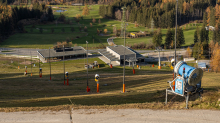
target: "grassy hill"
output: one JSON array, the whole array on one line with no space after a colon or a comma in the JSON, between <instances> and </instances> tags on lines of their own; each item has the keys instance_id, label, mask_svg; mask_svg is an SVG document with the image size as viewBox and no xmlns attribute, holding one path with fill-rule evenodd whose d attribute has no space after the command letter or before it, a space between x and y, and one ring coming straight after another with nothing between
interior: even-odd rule
<instances>
[{"instance_id":1,"label":"grassy hill","mask_svg":"<svg viewBox=\"0 0 220 123\"><path fill-rule=\"evenodd\" d=\"M54 11L55 18L59 18L60 14L64 14L67 20L69 19L71 22L71 24L56 24L56 20L54 23L37 25L36 24L31 33L31 29L32 25L25 26L26 33L17 33L11 36L3 42L1 43L0 47L9 47L32 48L45 48L52 47L54 43L64 41L71 38L72 43L81 46L86 47L85 42L89 40L89 48L95 48L101 47L100 41L105 45L107 45L107 38L113 36L112 32L115 25L119 29L121 25L121 22L116 20L110 20L101 18L98 14L99 5L92 5L88 7L91 8L89 16L84 16L82 20L78 23L73 20L76 14L82 14L82 8L84 7L71 6L55 5L57 6L52 6ZM194 33L196 27L189 26L191 27L188 29L184 29L185 43L184 47L193 43ZM133 45L134 43L138 43L143 42L148 43L153 40L151 35L146 37L138 38L127 38L126 43ZM135 27L133 23L128 23L127 32L149 31L151 30L144 27ZM108 36L100 36L96 34L97 29L102 30L106 29L110 32ZM124 40L120 38L117 38L113 41L118 45L124 44ZM161 29L163 36L163 44L167 29ZM88 32L80 31L78 27L84 28L86 25ZM93 18L97 19L95 24L94 22L92 27L90 27L90 22L91 24ZM60 13L54 10L66 9L67 11ZM43 28L43 33L41 34L38 28ZM76 30L73 32L71 32L71 26ZM51 33L51 28L55 29L54 30L54 34ZM93 36L100 40L93 40L92 36ZM101 19L101 24L98 23L98 19ZM61 32L63 28L66 32ZM60 7L68 7L66 8L58 8ZM81 37L76 39L76 36ZM196 24L199 25L201 24Z\"/></svg>"}]
</instances>

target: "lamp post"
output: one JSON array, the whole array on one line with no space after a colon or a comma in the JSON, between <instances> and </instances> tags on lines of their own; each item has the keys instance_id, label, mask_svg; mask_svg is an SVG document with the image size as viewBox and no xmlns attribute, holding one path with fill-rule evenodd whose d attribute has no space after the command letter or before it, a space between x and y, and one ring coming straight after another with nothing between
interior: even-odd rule
<instances>
[{"instance_id":1,"label":"lamp post","mask_svg":"<svg viewBox=\"0 0 220 123\"><path fill-rule=\"evenodd\" d=\"M87 46L86 44L87 50L87 89L86 89L88 93L90 90L88 86L88 41L86 41Z\"/></svg>"},{"instance_id":2,"label":"lamp post","mask_svg":"<svg viewBox=\"0 0 220 123\"><path fill-rule=\"evenodd\" d=\"M64 72L64 86L65 84L65 62L64 59L65 61L64 52L65 48L63 44L63 60Z\"/></svg>"},{"instance_id":3,"label":"lamp post","mask_svg":"<svg viewBox=\"0 0 220 123\"><path fill-rule=\"evenodd\" d=\"M31 77L32 75L32 55L30 50L31 58Z\"/></svg>"},{"instance_id":4,"label":"lamp post","mask_svg":"<svg viewBox=\"0 0 220 123\"><path fill-rule=\"evenodd\" d=\"M19 48L18 51L18 69L20 69L19 64Z\"/></svg>"},{"instance_id":5,"label":"lamp post","mask_svg":"<svg viewBox=\"0 0 220 123\"><path fill-rule=\"evenodd\" d=\"M125 11L126 7L122 7L123 11L123 26L125 26L121 28L124 29L124 62L123 75L123 93L125 93L125 55L126 41L126 36L125 32L126 28L125 21Z\"/></svg>"},{"instance_id":6,"label":"lamp post","mask_svg":"<svg viewBox=\"0 0 220 123\"><path fill-rule=\"evenodd\" d=\"M177 4L176 2L176 23L175 36L175 49L174 60L174 65L175 63L174 67L176 64L176 47L177 33L177 16L178 4L178 0L176 0ZM176 75L174 71L174 79Z\"/></svg>"},{"instance_id":7,"label":"lamp post","mask_svg":"<svg viewBox=\"0 0 220 123\"><path fill-rule=\"evenodd\" d=\"M49 48L49 59L50 71L50 82L51 80L51 69L50 56L50 46Z\"/></svg>"},{"instance_id":8,"label":"lamp post","mask_svg":"<svg viewBox=\"0 0 220 123\"><path fill-rule=\"evenodd\" d=\"M155 49L158 51L159 59L158 58L159 62L158 69L161 69L160 56L160 52L161 48L159 47L158 47Z\"/></svg>"},{"instance_id":9,"label":"lamp post","mask_svg":"<svg viewBox=\"0 0 220 123\"><path fill-rule=\"evenodd\" d=\"M171 45L170 47L170 54L169 61L171 56L172 57L171 49Z\"/></svg>"}]
</instances>

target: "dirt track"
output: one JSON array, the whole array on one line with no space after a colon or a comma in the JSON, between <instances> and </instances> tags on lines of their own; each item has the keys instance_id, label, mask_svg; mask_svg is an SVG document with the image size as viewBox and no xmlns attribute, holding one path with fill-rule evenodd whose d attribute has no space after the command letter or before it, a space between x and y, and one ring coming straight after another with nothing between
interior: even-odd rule
<instances>
[{"instance_id":1,"label":"dirt track","mask_svg":"<svg viewBox=\"0 0 220 123\"><path fill-rule=\"evenodd\" d=\"M73 110L72 113L72 123L141 123L152 122L156 123L167 122L179 122L177 123L186 122L190 122L188 123L197 122L211 122L215 123L220 122L220 111L204 110L161 110L139 109L123 109L115 110L95 109L81 109L77 110ZM50 111L40 111L36 112L16 112L8 113L0 112L0 123L31 123L29 122L36 123L71 123L70 117L70 113L67 111L52 112Z\"/></svg>"}]
</instances>

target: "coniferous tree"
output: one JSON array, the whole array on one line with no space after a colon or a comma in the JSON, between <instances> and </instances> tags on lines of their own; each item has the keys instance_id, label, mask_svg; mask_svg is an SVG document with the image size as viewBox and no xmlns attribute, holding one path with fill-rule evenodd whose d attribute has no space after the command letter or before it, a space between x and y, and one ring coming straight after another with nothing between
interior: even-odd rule
<instances>
[{"instance_id":1,"label":"coniferous tree","mask_svg":"<svg viewBox=\"0 0 220 123\"><path fill-rule=\"evenodd\" d=\"M198 41L198 35L196 34L198 34L197 31L198 30L195 30L194 35L194 43L195 45Z\"/></svg>"},{"instance_id":2,"label":"coniferous tree","mask_svg":"<svg viewBox=\"0 0 220 123\"><path fill-rule=\"evenodd\" d=\"M169 28L166 34L165 43L165 47L168 48L171 46L171 42L174 40L174 36L173 33L170 28Z\"/></svg>"},{"instance_id":3,"label":"coniferous tree","mask_svg":"<svg viewBox=\"0 0 220 123\"><path fill-rule=\"evenodd\" d=\"M162 34L160 28L159 30L154 32L153 39L153 43L155 47L161 46L162 42Z\"/></svg>"},{"instance_id":4,"label":"coniferous tree","mask_svg":"<svg viewBox=\"0 0 220 123\"><path fill-rule=\"evenodd\" d=\"M177 33L177 40L176 44L177 42L177 47L181 47L181 45L185 44L185 40L182 28L178 28Z\"/></svg>"}]
</instances>

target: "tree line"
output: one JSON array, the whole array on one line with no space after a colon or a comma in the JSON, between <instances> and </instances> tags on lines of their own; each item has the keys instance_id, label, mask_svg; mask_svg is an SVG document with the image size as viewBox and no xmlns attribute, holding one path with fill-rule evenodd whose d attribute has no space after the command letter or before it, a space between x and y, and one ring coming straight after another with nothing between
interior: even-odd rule
<instances>
[{"instance_id":1,"label":"tree line","mask_svg":"<svg viewBox=\"0 0 220 123\"><path fill-rule=\"evenodd\" d=\"M21 6L17 7L18 6L12 7L5 2L6 3L0 3L0 41L4 40L6 38L12 34L17 30L22 32L24 31L24 27L23 23L19 23L20 20L27 19L35 18L36 19L41 19L41 21L53 21L54 19L53 15L52 8L49 7L49 8L42 4L42 5L38 3L33 3L35 4L30 5L30 7L25 6Z\"/></svg>"},{"instance_id":2,"label":"tree line","mask_svg":"<svg viewBox=\"0 0 220 123\"><path fill-rule=\"evenodd\" d=\"M134 23L135 21L140 25L150 27L150 22L153 18L155 25L155 27L166 28L171 28L175 26L176 4L176 0L115 0L107 5L103 5L99 7L99 15L105 18L110 18L114 19L121 20L122 16L122 12L121 7L126 6L127 10L126 11L126 21ZM214 0L179 0L178 3L178 25L188 23L191 21L198 20L202 20L204 11L209 7L212 8L216 5L216 1Z\"/></svg>"}]
</instances>

